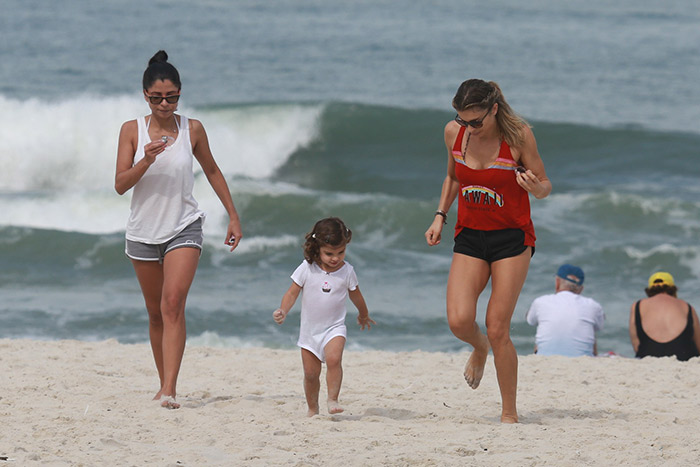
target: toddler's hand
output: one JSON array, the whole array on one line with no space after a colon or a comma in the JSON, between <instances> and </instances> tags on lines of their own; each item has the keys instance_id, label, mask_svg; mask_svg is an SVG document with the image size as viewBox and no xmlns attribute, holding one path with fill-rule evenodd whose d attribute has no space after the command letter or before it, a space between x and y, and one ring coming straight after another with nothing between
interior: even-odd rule
<instances>
[{"instance_id":1,"label":"toddler's hand","mask_svg":"<svg viewBox=\"0 0 700 467\"><path fill-rule=\"evenodd\" d=\"M357 321L361 328L361 330L364 330L366 325L368 331L369 330L371 329L370 323L376 325L376 322L369 317L369 315L365 316L358 315Z\"/></svg>"},{"instance_id":2,"label":"toddler's hand","mask_svg":"<svg viewBox=\"0 0 700 467\"><path fill-rule=\"evenodd\" d=\"M277 324L282 324L286 318L286 314L284 313L282 309L278 308L273 313L273 318Z\"/></svg>"}]
</instances>

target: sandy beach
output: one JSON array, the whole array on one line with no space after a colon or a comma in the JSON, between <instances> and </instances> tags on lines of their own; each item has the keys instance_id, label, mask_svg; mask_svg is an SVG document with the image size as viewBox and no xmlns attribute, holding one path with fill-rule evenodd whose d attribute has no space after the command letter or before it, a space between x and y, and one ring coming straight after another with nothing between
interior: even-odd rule
<instances>
[{"instance_id":1,"label":"sandy beach","mask_svg":"<svg viewBox=\"0 0 700 467\"><path fill-rule=\"evenodd\" d=\"M468 389L462 378L462 368L468 354L413 352L345 352L341 402L347 411L340 415L306 418L300 358L297 350L192 348L186 350L178 391L182 409L166 411L150 400L158 387L148 345L122 345L115 341L100 342L0 340L0 420L0 466L55 465L193 466L274 465L307 466L350 465L462 465L700 465L698 390L700 383L700 358L683 363L671 359L579 358L520 356L518 401L521 423L513 426L499 424L500 402L492 361L488 362L484 379L477 390Z\"/></svg>"}]
</instances>

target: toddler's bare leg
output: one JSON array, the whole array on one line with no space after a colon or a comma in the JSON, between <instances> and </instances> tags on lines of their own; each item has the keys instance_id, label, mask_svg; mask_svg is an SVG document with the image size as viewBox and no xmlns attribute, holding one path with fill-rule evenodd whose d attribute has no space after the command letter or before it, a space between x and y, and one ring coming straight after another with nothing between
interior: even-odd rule
<instances>
[{"instance_id":1,"label":"toddler's bare leg","mask_svg":"<svg viewBox=\"0 0 700 467\"><path fill-rule=\"evenodd\" d=\"M304 373L304 388L308 409L307 416L311 417L315 415L319 414L319 398L320 384L321 362L313 353L305 349L301 349L302 360Z\"/></svg>"},{"instance_id":2,"label":"toddler's bare leg","mask_svg":"<svg viewBox=\"0 0 700 467\"><path fill-rule=\"evenodd\" d=\"M342 358L345 342L345 338L341 336L337 336L330 341L326 346L324 350L325 354L327 371L326 376L328 392L328 413L333 414L341 413L345 410L339 404L338 399L342 381L343 374L342 365Z\"/></svg>"}]
</instances>

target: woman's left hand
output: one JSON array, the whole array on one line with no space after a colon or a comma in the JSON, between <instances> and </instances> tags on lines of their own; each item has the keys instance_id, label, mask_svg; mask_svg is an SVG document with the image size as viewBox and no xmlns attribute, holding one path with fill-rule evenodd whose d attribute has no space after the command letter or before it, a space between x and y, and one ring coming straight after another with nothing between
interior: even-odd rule
<instances>
[{"instance_id":1,"label":"woman's left hand","mask_svg":"<svg viewBox=\"0 0 700 467\"><path fill-rule=\"evenodd\" d=\"M237 247L242 237L242 231L240 226L240 222L236 219L237 220L231 220L228 226L226 237L224 243L229 246L231 252Z\"/></svg>"},{"instance_id":2,"label":"woman's left hand","mask_svg":"<svg viewBox=\"0 0 700 467\"><path fill-rule=\"evenodd\" d=\"M534 196L539 199L545 196L547 191L545 187L540 181L538 177L530 170L521 171L515 170L516 180L519 185L525 190L530 193Z\"/></svg>"}]
</instances>

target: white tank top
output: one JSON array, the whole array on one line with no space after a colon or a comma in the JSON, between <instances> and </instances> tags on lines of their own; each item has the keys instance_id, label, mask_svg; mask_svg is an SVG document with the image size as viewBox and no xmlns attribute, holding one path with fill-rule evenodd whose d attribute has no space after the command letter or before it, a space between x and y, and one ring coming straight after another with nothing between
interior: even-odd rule
<instances>
[{"instance_id":1,"label":"white tank top","mask_svg":"<svg viewBox=\"0 0 700 467\"><path fill-rule=\"evenodd\" d=\"M126 239L149 244L162 244L173 238L196 219L206 215L198 209L198 204L192 194L194 182L193 165L193 154L187 117L180 116L181 122L177 122L179 130L177 140L157 156L156 160L147 170L134 187L131 202L131 212L126 229ZM151 140L148 134L148 125L143 117L139 117L137 121L138 131L138 139L137 150L134 156L134 165L144 157L144 145L148 144Z\"/></svg>"}]
</instances>

